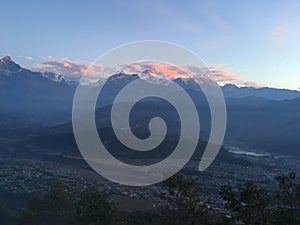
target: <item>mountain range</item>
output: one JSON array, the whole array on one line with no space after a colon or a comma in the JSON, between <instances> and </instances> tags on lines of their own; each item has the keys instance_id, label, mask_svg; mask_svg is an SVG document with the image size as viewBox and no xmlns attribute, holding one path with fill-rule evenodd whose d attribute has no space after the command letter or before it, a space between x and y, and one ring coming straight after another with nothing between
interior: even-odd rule
<instances>
[{"instance_id":1,"label":"mountain range","mask_svg":"<svg viewBox=\"0 0 300 225\"><path fill-rule=\"evenodd\" d=\"M64 133L72 133L70 121L73 98L78 82L68 81L64 76L49 72L36 72L23 68L12 60L8 55L0 60L0 136L7 138L35 135L39 136L42 132L59 134ZM299 157L300 138L300 92L292 90L268 88L240 87L230 84L221 87L225 97L228 121L225 144L283 155L291 155ZM111 76L107 79L97 105L96 119L99 129L104 129L111 127L110 118L110 110L114 99L121 89L134 80L143 78L146 83L152 78L144 71L140 74L129 75L122 72ZM174 131L181 126L176 123L177 116L172 111L173 109L164 102L156 99L148 99L134 110L131 123L138 133L142 133L141 128L147 129L147 124L152 115L156 115L158 111L163 111L167 120L173 125ZM196 104L199 114L201 126L202 139L206 139L210 131L210 113L208 105L201 90L192 79L177 78L172 80L183 87ZM210 85L208 81L202 80L206 85Z\"/></svg>"},{"instance_id":2,"label":"mountain range","mask_svg":"<svg viewBox=\"0 0 300 225\"><path fill-rule=\"evenodd\" d=\"M23 68L12 60L10 56L5 56L0 61L0 87L1 104L8 104L8 102L21 101L28 103L34 99L34 101L54 101L50 103L64 101L70 101L72 99L77 82L69 81L63 75L59 75L51 72L36 72ZM237 98L254 97L263 98L271 100L284 100L300 98L300 92L298 91L285 89L279 89L264 87L259 88L249 87L241 87L231 84L227 84L221 87L225 98ZM118 89L118 87L123 86L136 79L142 79L147 81L151 81L151 79L157 79L150 75L150 71L143 71L140 75L135 74L131 75L123 73L123 72L113 75L107 79L107 89ZM194 80L187 78L177 78L172 80L187 90L202 91ZM202 83L210 86L210 80L200 78ZM20 104L14 104L7 107L7 109L16 107Z\"/></svg>"}]
</instances>

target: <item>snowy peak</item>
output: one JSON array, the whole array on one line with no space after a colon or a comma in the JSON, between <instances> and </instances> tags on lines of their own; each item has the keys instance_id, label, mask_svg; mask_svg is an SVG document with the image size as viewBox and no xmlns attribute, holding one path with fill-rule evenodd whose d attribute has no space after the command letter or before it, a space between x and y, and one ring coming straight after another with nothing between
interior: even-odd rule
<instances>
[{"instance_id":1,"label":"snowy peak","mask_svg":"<svg viewBox=\"0 0 300 225\"><path fill-rule=\"evenodd\" d=\"M46 72L42 72L42 76L48 78L48 79L53 81L56 82L64 82L66 81L63 75L59 75L55 73L51 72L50 72L44 71Z\"/></svg>"},{"instance_id":2,"label":"snowy peak","mask_svg":"<svg viewBox=\"0 0 300 225\"><path fill-rule=\"evenodd\" d=\"M154 71L148 69L146 70L145 70L141 73L138 74L139 78L153 84L157 84L162 85L166 84L166 86L169 82L169 79L168 79L165 77L161 75L155 73Z\"/></svg>"},{"instance_id":3,"label":"snowy peak","mask_svg":"<svg viewBox=\"0 0 300 225\"><path fill-rule=\"evenodd\" d=\"M160 74L158 74L151 70L148 69L136 74L128 74L122 71L122 72L113 75L107 78L107 82L111 85L127 84L128 83L134 80L139 79L143 80L146 82L157 85L163 85L168 86L169 83L173 81L174 82L186 89L200 90L199 84L206 86L209 86L214 85L214 82L200 77L188 78L176 78L174 79L168 78Z\"/></svg>"},{"instance_id":4,"label":"snowy peak","mask_svg":"<svg viewBox=\"0 0 300 225\"><path fill-rule=\"evenodd\" d=\"M7 55L1 59L0 64L0 71L4 71L9 73L13 73L20 72L22 70L21 66L17 64L13 61L9 55Z\"/></svg>"},{"instance_id":5,"label":"snowy peak","mask_svg":"<svg viewBox=\"0 0 300 225\"><path fill-rule=\"evenodd\" d=\"M66 82L65 76L56 74L56 73L44 71L45 72L36 72L26 69L23 68L19 65L13 61L9 55L4 56L0 61L0 75L3 75L10 78L11 79L18 79L18 81L21 77L27 79L27 81L31 80L33 83L35 79L46 78L51 81L60 83L61 81L62 83Z\"/></svg>"},{"instance_id":6,"label":"snowy peak","mask_svg":"<svg viewBox=\"0 0 300 225\"><path fill-rule=\"evenodd\" d=\"M7 55L1 59L1 63L6 63L12 61L10 56L8 55Z\"/></svg>"},{"instance_id":7,"label":"snowy peak","mask_svg":"<svg viewBox=\"0 0 300 225\"><path fill-rule=\"evenodd\" d=\"M125 81L131 81L136 79L139 77L135 74L127 74L123 72L122 72L115 74L109 77L108 80L110 82Z\"/></svg>"}]
</instances>

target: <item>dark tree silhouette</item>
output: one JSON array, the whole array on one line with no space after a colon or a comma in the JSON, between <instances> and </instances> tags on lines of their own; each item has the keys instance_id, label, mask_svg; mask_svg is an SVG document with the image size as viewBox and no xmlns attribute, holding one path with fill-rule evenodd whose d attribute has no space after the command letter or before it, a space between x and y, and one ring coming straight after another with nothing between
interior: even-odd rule
<instances>
[{"instance_id":1,"label":"dark tree silhouette","mask_svg":"<svg viewBox=\"0 0 300 225\"><path fill-rule=\"evenodd\" d=\"M116 211L115 207L113 203L107 200L107 196L105 194L94 188L90 188L92 189L84 190L80 195L80 199L76 208L76 215L77 219L76 224L85 225L89 224L90 225L97 225L108 224L112 225L117 224L117 219Z\"/></svg>"},{"instance_id":2,"label":"dark tree silhouette","mask_svg":"<svg viewBox=\"0 0 300 225\"><path fill-rule=\"evenodd\" d=\"M168 210L165 214L165 220L164 224L173 225L183 225L181 224L189 225L208 224L209 217L207 204L201 201L200 197L201 190L196 183L196 179L187 178L180 174L178 174L164 182L165 190L159 193L160 198L165 201L166 201Z\"/></svg>"},{"instance_id":3,"label":"dark tree silhouette","mask_svg":"<svg viewBox=\"0 0 300 225\"><path fill-rule=\"evenodd\" d=\"M226 208L231 211L232 218L231 222L234 223L240 221L246 224L253 225L255 224L260 225L276 224L281 225L300 225L300 184L296 184L296 173L293 172L287 175L278 176L274 177L278 184L277 190L268 190L262 187L259 187L252 182L248 182L241 187L237 188L234 188L230 185L222 187L220 194L224 201L226 201Z\"/></svg>"},{"instance_id":4,"label":"dark tree silhouette","mask_svg":"<svg viewBox=\"0 0 300 225\"><path fill-rule=\"evenodd\" d=\"M45 194L38 193L33 196L28 208L20 215L18 224L23 225L49 225L82 224L97 225L108 224L115 225L116 211L113 203L108 200L105 194L95 188L93 188L82 190L75 189L61 182L54 181L51 185L49 191Z\"/></svg>"}]
</instances>

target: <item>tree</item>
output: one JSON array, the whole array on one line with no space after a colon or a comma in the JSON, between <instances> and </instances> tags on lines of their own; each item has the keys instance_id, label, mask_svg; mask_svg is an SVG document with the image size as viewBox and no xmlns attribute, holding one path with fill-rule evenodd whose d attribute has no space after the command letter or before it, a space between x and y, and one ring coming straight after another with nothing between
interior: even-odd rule
<instances>
[{"instance_id":1,"label":"tree","mask_svg":"<svg viewBox=\"0 0 300 225\"><path fill-rule=\"evenodd\" d=\"M296 184L296 174L295 172L291 172L286 176L276 176L275 179L278 183L278 190L277 190L275 198L276 210L277 219L286 224L300 224L300 184Z\"/></svg>"},{"instance_id":2,"label":"tree","mask_svg":"<svg viewBox=\"0 0 300 225\"><path fill-rule=\"evenodd\" d=\"M82 224L87 225L112 225L116 224L116 212L114 204L108 200L104 193L95 188L83 190L73 188L61 182L53 181L48 192L44 194L38 193L33 196L27 209L20 216L18 224L23 225L63 225L67 224L78 225Z\"/></svg>"},{"instance_id":3,"label":"tree","mask_svg":"<svg viewBox=\"0 0 300 225\"><path fill-rule=\"evenodd\" d=\"M74 190L69 186L61 182L54 180L50 185L50 190L45 194L35 193L31 199L28 207L21 215L18 223L23 225L36 224L52 225L54 224L58 225L63 224L67 224L73 222L74 216L74 208L76 199Z\"/></svg>"},{"instance_id":4,"label":"tree","mask_svg":"<svg viewBox=\"0 0 300 225\"><path fill-rule=\"evenodd\" d=\"M166 201L168 210L165 216L165 220L163 224L176 225L183 225L181 224L189 225L208 224L209 217L207 204L201 201L199 194L201 190L196 183L196 179L192 179L185 177L180 174L178 174L164 182L165 190L159 193L159 197L163 200Z\"/></svg>"},{"instance_id":5,"label":"tree","mask_svg":"<svg viewBox=\"0 0 300 225\"><path fill-rule=\"evenodd\" d=\"M80 199L76 208L76 212L77 224L84 225L107 225L105 224L113 225L117 223L116 218L117 218L115 206L112 202L108 200L105 194L94 188L90 188L80 193Z\"/></svg>"},{"instance_id":6,"label":"tree","mask_svg":"<svg viewBox=\"0 0 300 225\"><path fill-rule=\"evenodd\" d=\"M6 204L2 203L0 203L0 224L14 224L15 222L15 212L13 212L8 208Z\"/></svg>"},{"instance_id":7,"label":"tree","mask_svg":"<svg viewBox=\"0 0 300 225\"><path fill-rule=\"evenodd\" d=\"M272 224L285 225L300 225L300 184L296 184L296 173L291 173L287 175L277 176L274 178L278 184L278 190L269 190L259 187L252 182L248 182L236 189L229 185L221 188L220 195L226 203L226 208L230 210L234 220L253 225L255 224L262 225Z\"/></svg>"},{"instance_id":8,"label":"tree","mask_svg":"<svg viewBox=\"0 0 300 225\"><path fill-rule=\"evenodd\" d=\"M246 224L261 224L265 225L270 224L270 214L271 206L270 208L271 196L265 188L260 188L252 182L248 182L245 184L236 191L230 186L226 186L222 187L220 193L222 197L227 203L226 208L231 210L233 213L233 219L238 221L242 221Z\"/></svg>"}]
</instances>

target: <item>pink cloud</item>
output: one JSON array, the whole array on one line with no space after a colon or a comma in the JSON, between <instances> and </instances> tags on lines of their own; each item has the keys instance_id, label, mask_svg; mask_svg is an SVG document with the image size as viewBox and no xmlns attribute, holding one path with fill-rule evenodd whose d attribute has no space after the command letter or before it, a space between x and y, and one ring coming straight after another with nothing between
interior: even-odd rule
<instances>
[{"instance_id":1,"label":"pink cloud","mask_svg":"<svg viewBox=\"0 0 300 225\"><path fill-rule=\"evenodd\" d=\"M36 70L54 72L65 76L74 77L82 76L83 75L99 77L104 77L112 74L108 74L111 70L112 69L99 64L85 61L81 60L71 60L67 58L57 59L51 56L46 56L45 61L39 64L35 64L32 69Z\"/></svg>"},{"instance_id":2,"label":"pink cloud","mask_svg":"<svg viewBox=\"0 0 300 225\"><path fill-rule=\"evenodd\" d=\"M239 75L235 74L223 64L214 64L207 67L202 67L186 65L181 65L182 70L176 67L165 64L151 62L143 63L134 64L130 64L126 65L124 71L128 70L132 73L137 73L146 70L150 70L153 74L157 74L169 78L185 77L189 77L188 73L192 75L199 76L203 76L221 84L232 83L241 86L248 86L261 87L262 85L255 82L246 81Z\"/></svg>"},{"instance_id":3,"label":"pink cloud","mask_svg":"<svg viewBox=\"0 0 300 225\"><path fill-rule=\"evenodd\" d=\"M188 77L188 76L185 72L174 66L169 65L156 62L141 62L143 63L126 64L124 67L124 71L128 71L131 73L137 73L142 72L146 70L150 70L152 73L157 75L164 76L167 78L171 78L169 79L180 77Z\"/></svg>"},{"instance_id":4,"label":"pink cloud","mask_svg":"<svg viewBox=\"0 0 300 225\"><path fill-rule=\"evenodd\" d=\"M270 36L272 43L279 47L282 47L287 38L288 26L287 24L281 24L273 27L271 31Z\"/></svg>"},{"instance_id":5,"label":"pink cloud","mask_svg":"<svg viewBox=\"0 0 300 225\"><path fill-rule=\"evenodd\" d=\"M33 58L29 56L22 56L20 55L17 57L21 58L31 61L33 60Z\"/></svg>"},{"instance_id":6,"label":"pink cloud","mask_svg":"<svg viewBox=\"0 0 300 225\"><path fill-rule=\"evenodd\" d=\"M240 79L241 79L239 75L236 75L234 74L229 70L225 68L225 65L221 64L217 64L209 66L209 74L211 79L216 81L219 82L223 82L236 81Z\"/></svg>"},{"instance_id":7,"label":"pink cloud","mask_svg":"<svg viewBox=\"0 0 300 225\"><path fill-rule=\"evenodd\" d=\"M234 84L240 86L245 86L260 87L264 86L262 84L251 81L249 81L245 80L245 78L232 72L232 69L228 69L224 64L215 64L209 66L210 74L211 79L218 82L218 83L223 84L229 83Z\"/></svg>"},{"instance_id":8,"label":"pink cloud","mask_svg":"<svg viewBox=\"0 0 300 225\"><path fill-rule=\"evenodd\" d=\"M98 63L94 63L80 60L71 60L66 58L58 59L48 56L43 63L34 65L34 70L40 70L53 72L67 76L72 77L79 77L83 75L88 77L101 78L110 76L114 73L122 70L126 73L132 74L136 74L144 71L149 70L153 76L163 76L171 79L179 77L185 78L190 76L189 74L196 76L202 76L210 79L221 84L232 83L243 86L253 86L257 87L262 85L252 82L246 81L240 76L235 74L223 64L214 64L207 67L202 67L186 65L181 65L178 67L166 64L155 62L145 62L119 65L115 67L110 67L102 65Z\"/></svg>"}]
</instances>

